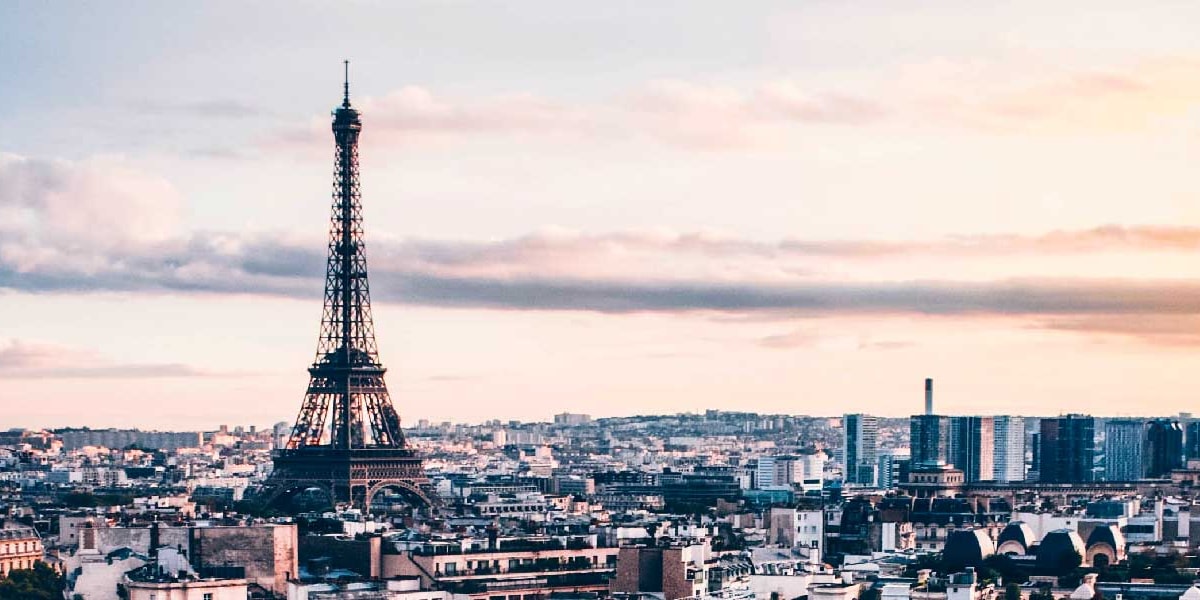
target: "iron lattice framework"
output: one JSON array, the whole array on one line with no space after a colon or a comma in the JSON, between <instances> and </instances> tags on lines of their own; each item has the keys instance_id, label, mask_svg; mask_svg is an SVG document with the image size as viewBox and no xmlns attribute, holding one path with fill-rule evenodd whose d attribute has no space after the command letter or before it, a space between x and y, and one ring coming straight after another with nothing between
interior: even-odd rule
<instances>
[{"instance_id":1,"label":"iron lattice framework","mask_svg":"<svg viewBox=\"0 0 1200 600\"><path fill-rule=\"evenodd\" d=\"M431 505L422 460L407 446L397 414L388 393L374 335L364 241L358 159L358 142L362 127L359 112L350 106L348 77L342 104L334 111L332 127L335 140L335 166L323 314L315 360L309 369L310 380L301 409L285 448L274 455L274 470L264 489L267 503L312 487L322 488L334 502L347 502L359 508L368 508L374 494L390 486L420 505Z\"/></svg>"},{"instance_id":2,"label":"iron lattice framework","mask_svg":"<svg viewBox=\"0 0 1200 600\"><path fill-rule=\"evenodd\" d=\"M402 448L405 444L398 415L391 402L384 379L385 369L379 361L372 319L363 229L358 159L358 140L362 127L358 112L350 104L347 84L343 104L334 112L333 131L336 143L334 181L322 323L315 361L309 370L311 378L302 407L287 445L289 449L325 445L339 449L375 447Z\"/></svg>"}]
</instances>

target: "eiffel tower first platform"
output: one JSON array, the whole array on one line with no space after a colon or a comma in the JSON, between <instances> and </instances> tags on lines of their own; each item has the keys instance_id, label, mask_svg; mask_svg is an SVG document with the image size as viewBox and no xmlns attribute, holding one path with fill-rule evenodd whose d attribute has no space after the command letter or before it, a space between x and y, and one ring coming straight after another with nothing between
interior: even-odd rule
<instances>
[{"instance_id":1,"label":"eiffel tower first platform","mask_svg":"<svg viewBox=\"0 0 1200 600\"><path fill-rule=\"evenodd\" d=\"M334 503L367 510L374 496L386 487L398 492L413 506L433 506L422 460L406 443L398 414L390 399L384 378L386 370L379 361L371 312L362 219L358 156L358 142L362 127L359 113L349 103L348 62L343 102L333 113L332 131L335 139L335 167L323 313L315 360L309 369L310 380L301 409L285 447L274 454L274 470L260 494L260 502L278 505L294 494L314 487L322 489Z\"/></svg>"}]
</instances>

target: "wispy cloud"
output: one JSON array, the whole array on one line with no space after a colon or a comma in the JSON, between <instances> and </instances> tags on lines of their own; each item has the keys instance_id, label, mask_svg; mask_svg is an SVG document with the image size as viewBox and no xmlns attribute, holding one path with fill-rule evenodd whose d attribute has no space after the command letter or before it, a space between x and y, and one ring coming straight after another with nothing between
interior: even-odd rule
<instances>
[{"instance_id":1,"label":"wispy cloud","mask_svg":"<svg viewBox=\"0 0 1200 600\"><path fill-rule=\"evenodd\" d=\"M0 376L10 379L38 379L45 378L68 379L133 379L195 377L210 374L183 364L173 363L122 363L109 360L93 352L57 345L14 339L0 345Z\"/></svg>"},{"instance_id":2,"label":"wispy cloud","mask_svg":"<svg viewBox=\"0 0 1200 600\"><path fill-rule=\"evenodd\" d=\"M363 98L356 103L370 123L371 135L364 138L367 144L401 145L438 140L466 141L500 135L565 136L571 143L646 138L674 147L695 150L733 150L751 147L780 147L805 135L795 127L866 127L888 125L935 131L954 129L1005 135L1016 133L1105 133L1144 129L1187 116L1200 89L1200 61L1187 57L1170 57L1104 67L1032 67L1026 59L994 62L942 60L911 65L883 74L853 90L831 89L814 82L785 77L735 84L674 79L651 80L596 102L558 100L528 90L473 97L453 97L422 86L408 85L380 96ZM324 144L328 135L327 117L314 117L307 123L281 132L271 141L309 145ZM250 107L215 101L186 107L191 110L236 114Z\"/></svg>"}]
</instances>

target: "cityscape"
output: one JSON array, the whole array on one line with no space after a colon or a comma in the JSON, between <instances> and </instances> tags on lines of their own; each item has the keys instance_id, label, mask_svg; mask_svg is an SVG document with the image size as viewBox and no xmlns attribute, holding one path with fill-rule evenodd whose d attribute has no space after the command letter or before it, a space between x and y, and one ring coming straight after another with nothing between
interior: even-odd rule
<instances>
[{"instance_id":1,"label":"cityscape","mask_svg":"<svg viewBox=\"0 0 1200 600\"><path fill-rule=\"evenodd\" d=\"M204 57L187 64L156 28L173 9L147 4L137 13L70 6L0 6L0 126L14 125L0 144L0 298L4 302L0 376L6 383L0 429L0 600L1200 600L1200 482L1200 415L1193 414L1196 296L1180 257L1192 259L1200 234L1184 225L1141 222L1066 230L1042 201L1049 234L948 234L939 241L860 240L762 242L716 234L551 233L496 242L390 238L395 221L455 215L464 231L501 217L458 196L483 192L444 174L398 188L393 173L423 177L409 143L436 153L448 132L513 135L482 144L485 153L520 154L529 136L583 136L601 145L628 143L604 121L522 93L455 108L413 86L385 95L380 57L298 65L247 50L290 47L265 28L247 36L220 3L189 9L172 42L186 49L196 31L231 43L200 54L280 62L271 74L323 82L317 101L286 93L292 103L332 105L331 113L285 132L260 129L231 147L180 148L281 117L260 105L203 98L172 104L151 84L141 100L97 90L88 109L53 98L33 104L13 83L84 90L87 80L55 75L109 60L78 50L79 39L120 55L152 36L170 59L134 54L147 77L213 78ZM832 61L845 31L821 36L808 20L839 27L850 15L882 33L897 15L881 8L732 9L699 3L685 16L658 8L549 5L504 10L472 4L401 3L388 8L346 4L347 13L381 22L349 25L307 5L286 16L266 4L246 7L246 15L302 25L328 16L331 31L388 34L352 49L405 48L379 25L410 10L434 23L449 16L487 36L516 31L530 35L498 46L499 56L548 35L568 63L589 34L627 25L641 50L658 47L634 25L678 17L710 39L750 15L773 40L765 62L822 81L782 50L795 27ZM1200 46L1166 14L1147 7L1144 17L1162 26L1160 38L1118 37L1159 61L1121 75L1090 70L1053 89L1079 111L1056 136L1121 146L1136 136L1187 132L1186 149L1200 144L1200 97L1179 89L1200 82ZM624 100L673 124L662 140L758 158L833 151L749 138L771 130L869 124L891 112L863 98L776 81L749 95L719 89L702 99L664 101L663 93L699 94L695 83L657 81L659 97ZM254 206L240 220L238 186L320 198L324 240L279 232L312 211L265 198L274 233L259 231ZM924 13L909 24L936 34L911 50L978 58L994 51L949 34L974 19L946 5L955 27ZM999 11L1004 53L1029 57L1042 39L1026 8ZM1025 150L1056 144L1009 121L988 121L972 135L1007 135ZM1049 120L1051 110L1022 95L993 108L995 118ZM227 226L182 233L158 221L163 203L179 201L178 214ZM147 115L117 135L93 113L111 102ZM845 271L847 263L885 256L914 270L905 275ZM40 136L14 113L22 106L63 116ZM501 210L525 227L555 211L536 202ZM299 348L292 305L309 312L317 344ZM480 376L459 369L479 352L495 358L495 370ZM825 165L911 150L863 146L859 158L825 156ZM793 391L772 376L792 369L812 388ZM779 259L791 253L828 260L824 271ZM1164 193L1200 206L1194 181ZM396 314L432 315L434 336ZM483 163L450 150L442 169ZM707 51L684 45L679 56L700 64ZM750 120L731 140L720 120ZM1125 102L1163 81L1155 101ZM125 139L153 130L164 147ZM130 36L94 31L113 18ZM648 57L618 61L627 70L658 63ZM428 59L453 70L462 66L432 50ZM181 184L139 172L157 165ZM682 168L665 155L645 169ZM284 357L300 357L282 376L273 365ZM407 332L425 345L387 345ZM294 50L305 53L327 44L317 37ZM87 159L65 149L97 144ZM688 274L649 278L670 265ZM1100 61L1106 45L1084 35ZM833 80L860 77L843 64ZM1061 25L1078 15L1046 12ZM5 49L33 61L14 66ZM68 341L101 338L91 350Z\"/></svg>"}]
</instances>

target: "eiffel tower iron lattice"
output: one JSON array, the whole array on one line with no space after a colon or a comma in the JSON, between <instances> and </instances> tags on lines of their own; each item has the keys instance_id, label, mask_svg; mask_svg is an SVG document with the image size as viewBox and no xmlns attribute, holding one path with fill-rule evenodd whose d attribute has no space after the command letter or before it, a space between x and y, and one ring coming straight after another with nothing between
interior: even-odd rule
<instances>
[{"instance_id":1,"label":"eiffel tower iron lattice","mask_svg":"<svg viewBox=\"0 0 1200 600\"><path fill-rule=\"evenodd\" d=\"M343 103L333 111L332 129L335 141L335 166L323 312L315 360L309 369L310 380L301 409L285 446L274 455L274 470L264 489L268 503L314 486L323 489L333 501L367 510L376 491L391 487L401 492L411 503L427 506L431 504L422 461L408 446L384 380L386 370L379 360L371 311L364 238L358 159L358 142L362 126L359 112L350 105L347 61Z\"/></svg>"}]
</instances>

